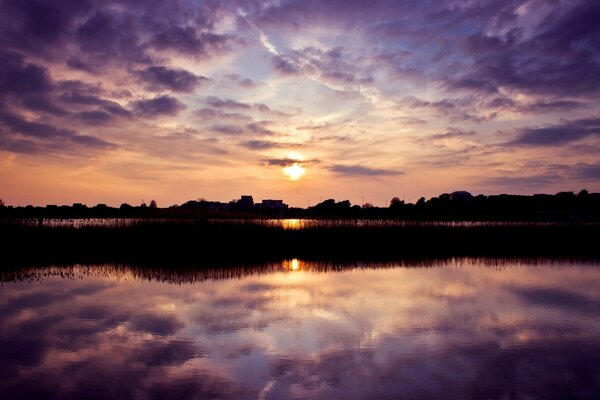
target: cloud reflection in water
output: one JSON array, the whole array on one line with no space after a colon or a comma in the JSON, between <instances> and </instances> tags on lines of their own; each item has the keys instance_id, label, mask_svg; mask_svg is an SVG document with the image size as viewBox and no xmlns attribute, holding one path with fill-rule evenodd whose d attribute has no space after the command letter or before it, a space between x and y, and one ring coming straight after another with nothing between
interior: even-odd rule
<instances>
[{"instance_id":1,"label":"cloud reflection in water","mask_svg":"<svg viewBox=\"0 0 600 400\"><path fill-rule=\"evenodd\" d=\"M145 280L142 272L126 267L83 267L36 270L41 280L5 282L0 290L0 385L9 398L229 398L233 399L334 398L561 398L597 398L600 393L600 332L599 303L600 270L592 265L508 262L487 267L484 262L464 260L437 263L432 268L333 268L296 259L262 270L249 270L233 279L192 279L185 285L185 273L149 272Z\"/></svg>"}]
</instances>

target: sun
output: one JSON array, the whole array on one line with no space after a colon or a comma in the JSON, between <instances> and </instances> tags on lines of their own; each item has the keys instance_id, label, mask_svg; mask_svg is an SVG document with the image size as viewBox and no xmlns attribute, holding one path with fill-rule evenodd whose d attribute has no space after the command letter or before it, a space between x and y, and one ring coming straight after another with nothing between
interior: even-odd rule
<instances>
[{"instance_id":1,"label":"sun","mask_svg":"<svg viewBox=\"0 0 600 400\"><path fill-rule=\"evenodd\" d=\"M305 159L303 155L295 152L291 152L287 154L287 160L292 161L292 164L287 166L283 168L283 173L288 176L290 180L296 181L305 174L306 170L302 165L302 163Z\"/></svg>"},{"instance_id":2,"label":"sun","mask_svg":"<svg viewBox=\"0 0 600 400\"><path fill-rule=\"evenodd\" d=\"M306 171L305 168L296 163L293 164L284 168L283 169L284 174L286 174L291 180L295 181L297 180L304 175Z\"/></svg>"}]
</instances>

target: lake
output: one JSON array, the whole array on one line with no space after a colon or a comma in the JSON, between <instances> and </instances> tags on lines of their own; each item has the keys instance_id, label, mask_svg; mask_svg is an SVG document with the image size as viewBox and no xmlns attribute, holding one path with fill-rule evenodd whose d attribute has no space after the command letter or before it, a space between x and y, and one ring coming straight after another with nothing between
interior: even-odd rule
<instances>
[{"instance_id":1,"label":"lake","mask_svg":"<svg viewBox=\"0 0 600 400\"><path fill-rule=\"evenodd\" d=\"M376 264L330 264L293 259L266 265L204 270L146 269L120 265L33 268L0 272L0 398L7 399L172 399L599 399L600 391L600 266L598 262L578 261L464 259Z\"/></svg>"}]
</instances>

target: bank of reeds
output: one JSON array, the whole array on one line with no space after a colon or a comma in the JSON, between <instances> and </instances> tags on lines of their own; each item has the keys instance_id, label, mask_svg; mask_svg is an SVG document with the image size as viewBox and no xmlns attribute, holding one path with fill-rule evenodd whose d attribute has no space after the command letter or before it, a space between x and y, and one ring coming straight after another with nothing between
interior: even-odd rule
<instances>
[{"instance_id":1,"label":"bank of reeds","mask_svg":"<svg viewBox=\"0 0 600 400\"><path fill-rule=\"evenodd\" d=\"M201 220L140 220L134 223L122 224L117 221L113 224L97 226L42 226L5 222L0 223L0 234L2 238L2 263L9 265L119 263L167 265L172 264L186 265L225 264L264 262L295 258L307 260L368 260L379 261L404 259L463 257L545 257L554 258L567 257L600 258L600 224L432 224L342 223L314 224L298 229L290 229L283 224L242 222L237 223Z\"/></svg>"}]
</instances>

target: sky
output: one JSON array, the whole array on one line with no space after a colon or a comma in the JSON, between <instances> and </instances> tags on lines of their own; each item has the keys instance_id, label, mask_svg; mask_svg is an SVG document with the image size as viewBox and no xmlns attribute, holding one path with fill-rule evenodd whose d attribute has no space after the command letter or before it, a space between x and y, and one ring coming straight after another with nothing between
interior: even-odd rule
<instances>
[{"instance_id":1,"label":"sky","mask_svg":"<svg viewBox=\"0 0 600 400\"><path fill-rule=\"evenodd\" d=\"M487 194L527 194L600 189L600 3L596 0L275 0L271 1L129 0L0 0L0 197L6 204L138 204L155 199L161 207L201 198L226 202L247 193L259 199L282 199L293 206L313 205L327 198L386 206L394 195L409 202L458 190Z\"/></svg>"}]
</instances>

